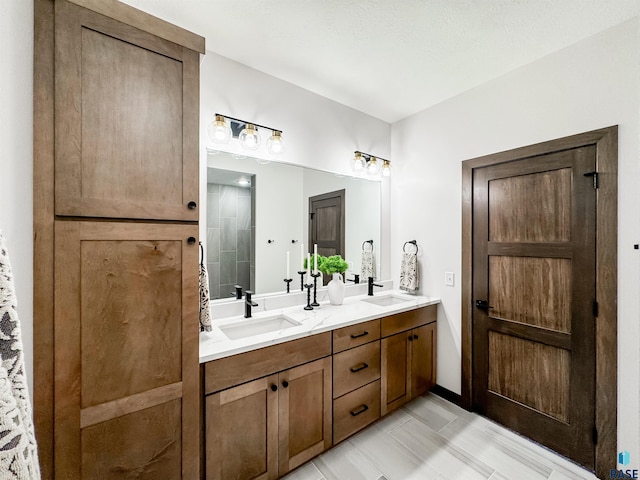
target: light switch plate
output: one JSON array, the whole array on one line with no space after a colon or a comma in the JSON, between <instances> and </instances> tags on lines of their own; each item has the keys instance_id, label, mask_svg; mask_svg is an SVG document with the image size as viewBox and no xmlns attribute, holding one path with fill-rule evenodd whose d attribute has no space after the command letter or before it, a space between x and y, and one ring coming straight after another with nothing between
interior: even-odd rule
<instances>
[{"instance_id":1,"label":"light switch plate","mask_svg":"<svg viewBox=\"0 0 640 480\"><path fill-rule=\"evenodd\" d=\"M445 285L448 286L454 286L454 272L445 272Z\"/></svg>"}]
</instances>

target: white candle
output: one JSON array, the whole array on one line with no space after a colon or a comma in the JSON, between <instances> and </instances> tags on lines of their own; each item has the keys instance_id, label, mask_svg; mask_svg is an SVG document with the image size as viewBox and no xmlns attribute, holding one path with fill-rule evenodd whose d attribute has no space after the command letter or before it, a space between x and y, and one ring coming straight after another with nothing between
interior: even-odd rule
<instances>
[{"instance_id":1,"label":"white candle","mask_svg":"<svg viewBox=\"0 0 640 480\"><path fill-rule=\"evenodd\" d=\"M290 277L290 253L288 250L286 253L286 279L289 279Z\"/></svg>"},{"instance_id":2,"label":"white candle","mask_svg":"<svg viewBox=\"0 0 640 480\"><path fill-rule=\"evenodd\" d=\"M300 258L301 266L300 271L303 271L304 269L304 253L305 255L304 248L304 244L301 244L301 254Z\"/></svg>"},{"instance_id":3,"label":"white candle","mask_svg":"<svg viewBox=\"0 0 640 480\"><path fill-rule=\"evenodd\" d=\"M307 253L307 284L311 284L311 276L310 278L311 272L311 266L310 255L311 254Z\"/></svg>"},{"instance_id":4,"label":"white candle","mask_svg":"<svg viewBox=\"0 0 640 480\"><path fill-rule=\"evenodd\" d=\"M314 274L316 274L318 273L318 269L317 258L318 260L317 253L317 244L314 244Z\"/></svg>"}]
</instances>

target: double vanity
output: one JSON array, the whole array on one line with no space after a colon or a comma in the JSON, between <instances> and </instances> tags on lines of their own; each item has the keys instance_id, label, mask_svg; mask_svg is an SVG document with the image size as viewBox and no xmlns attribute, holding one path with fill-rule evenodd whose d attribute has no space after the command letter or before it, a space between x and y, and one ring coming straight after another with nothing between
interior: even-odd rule
<instances>
[{"instance_id":1,"label":"double vanity","mask_svg":"<svg viewBox=\"0 0 640 480\"><path fill-rule=\"evenodd\" d=\"M384 282L387 289L368 297L363 290L352 287L352 295L345 298L343 305L334 306L320 300L320 306L310 311L303 310L302 305L286 306L296 295L277 295L259 299L251 319L240 314L214 319L213 332L201 332L200 349L203 402L204 469L207 479L248 478L274 479L282 476L432 387L436 379L436 324L438 299L411 295L389 289L389 282ZM213 307L213 311L234 312L243 305L244 300Z\"/></svg>"}]
</instances>

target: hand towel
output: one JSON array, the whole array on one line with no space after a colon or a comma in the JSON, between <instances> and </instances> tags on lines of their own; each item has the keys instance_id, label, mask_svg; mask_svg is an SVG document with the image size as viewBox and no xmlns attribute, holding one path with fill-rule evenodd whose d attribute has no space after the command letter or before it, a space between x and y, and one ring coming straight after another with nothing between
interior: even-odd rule
<instances>
[{"instance_id":1,"label":"hand towel","mask_svg":"<svg viewBox=\"0 0 640 480\"><path fill-rule=\"evenodd\" d=\"M366 280L370 277L376 278L375 271L375 260L373 251L366 251L362 250L361 269L361 279L366 282Z\"/></svg>"},{"instance_id":2,"label":"hand towel","mask_svg":"<svg viewBox=\"0 0 640 480\"><path fill-rule=\"evenodd\" d=\"M401 267L400 280L400 284L399 288L410 293L417 293L419 288L418 267L417 257L416 253L403 253Z\"/></svg>"},{"instance_id":3,"label":"hand towel","mask_svg":"<svg viewBox=\"0 0 640 480\"><path fill-rule=\"evenodd\" d=\"M212 331L212 324L210 314L210 304L209 306L210 298L208 274L206 266L204 263L204 252L201 243L201 252L202 258L199 269L199 292L200 296L199 317L200 331Z\"/></svg>"},{"instance_id":4,"label":"hand towel","mask_svg":"<svg viewBox=\"0 0 640 480\"><path fill-rule=\"evenodd\" d=\"M12 273L4 237L0 234L0 405L0 478L10 480L25 480L40 479L40 473L36 443L31 412L31 406L25 373L23 348L19 318L17 312L17 302Z\"/></svg>"}]
</instances>

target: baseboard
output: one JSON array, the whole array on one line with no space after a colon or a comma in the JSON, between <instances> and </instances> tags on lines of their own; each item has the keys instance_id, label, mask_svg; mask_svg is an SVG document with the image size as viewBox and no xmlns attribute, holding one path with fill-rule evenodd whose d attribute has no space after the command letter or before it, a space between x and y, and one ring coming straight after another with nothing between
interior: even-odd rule
<instances>
[{"instance_id":1,"label":"baseboard","mask_svg":"<svg viewBox=\"0 0 640 480\"><path fill-rule=\"evenodd\" d=\"M431 392L452 403L463 408L461 395L454 392L440 385L436 384L435 386L431 388Z\"/></svg>"}]
</instances>

